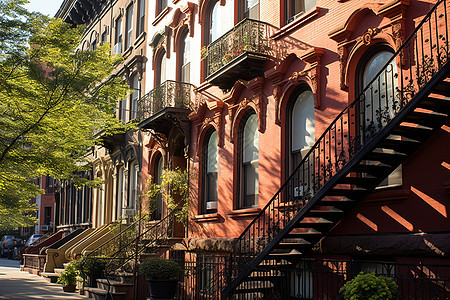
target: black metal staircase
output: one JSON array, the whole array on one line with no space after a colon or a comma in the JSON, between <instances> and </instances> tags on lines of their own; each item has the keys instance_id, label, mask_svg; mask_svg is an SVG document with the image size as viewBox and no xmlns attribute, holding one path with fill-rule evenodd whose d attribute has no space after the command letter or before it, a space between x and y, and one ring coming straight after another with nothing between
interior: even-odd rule
<instances>
[{"instance_id":1,"label":"black metal staircase","mask_svg":"<svg viewBox=\"0 0 450 300\"><path fill-rule=\"evenodd\" d=\"M277 283L278 269L308 254L315 245L361 200L369 194L437 130L449 120L450 108L450 87L448 0L439 0L388 62L355 100L337 116L317 141L285 183L238 238L234 255L235 261L228 277L229 282L222 293L223 299L260 299L270 294Z\"/></svg>"}]
</instances>

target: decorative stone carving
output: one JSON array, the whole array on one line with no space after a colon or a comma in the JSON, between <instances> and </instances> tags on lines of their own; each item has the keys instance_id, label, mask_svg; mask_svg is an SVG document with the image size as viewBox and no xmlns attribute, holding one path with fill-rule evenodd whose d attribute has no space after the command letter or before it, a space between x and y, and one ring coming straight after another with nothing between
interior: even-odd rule
<instances>
[{"instance_id":1,"label":"decorative stone carving","mask_svg":"<svg viewBox=\"0 0 450 300\"><path fill-rule=\"evenodd\" d=\"M184 28L188 28L190 38L194 36L194 18L195 4L191 2L187 2L187 5L181 9L179 7L175 12L172 21L169 25L172 29L174 33L173 35L174 39L174 43L173 52L176 52L179 47L179 41L183 32ZM183 16L184 13L184 18Z\"/></svg>"},{"instance_id":2,"label":"decorative stone carving","mask_svg":"<svg viewBox=\"0 0 450 300\"><path fill-rule=\"evenodd\" d=\"M164 51L167 58L168 60L170 57L170 42L171 28L167 26L166 26L164 30L155 34L152 39L150 43L150 45L153 49L152 54L153 52L152 59L152 67L153 71L156 65L156 60L159 54L163 51Z\"/></svg>"}]
</instances>

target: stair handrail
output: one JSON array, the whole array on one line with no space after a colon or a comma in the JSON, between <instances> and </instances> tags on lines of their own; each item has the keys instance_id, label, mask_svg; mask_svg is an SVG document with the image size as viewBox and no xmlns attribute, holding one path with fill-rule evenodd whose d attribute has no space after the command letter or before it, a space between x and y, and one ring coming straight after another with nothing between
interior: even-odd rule
<instances>
[{"instance_id":1,"label":"stair handrail","mask_svg":"<svg viewBox=\"0 0 450 300\"><path fill-rule=\"evenodd\" d=\"M126 228L104 242L86 255L88 257L103 256L101 255L107 256L106 254L102 253L98 254L99 251L104 248L108 245L111 244L115 244L118 239L119 241L118 245L122 244L121 242L123 237L130 232L131 232L135 231L136 225L141 221L143 217L140 217L142 218L136 220L132 223L127 226L126 227ZM120 227L121 223L119 222L113 222L117 224L113 226L115 226L119 225Z\"/></svg>"},{"instance_id":2,"label":"stair handrail","mask_svg":"<svg viewBox=\"0 0 450 300\"><path fill-rule=\"evenodd\" d=\"M388 122L411 100L416 93L416 89L420 89L439 69L449 61L449 54L447 12L446 0L439 0L427 14L399 48L356 98L339 113L310 149L302 160L274 195L242 232L235 242L235 254L239 256L244 254L252 256L258 253L243 250L242 244L247 235L251 238L250 234L253 228L253 234L260 229L255 226L266 214L269 210L274 208L277 198L281 204L282 195L287 187L296 179L304 185L312 187L312 196L302 190L301 202L287 207L287 211L294 214L298 213L309 199L320 190L323 185L334 176L333 169L337 172L365 145L384 127L383 123ZM355 125L360 112L355 112L359 104L364 103L367 93L371 92L373 97L373 89L375 84L381 85L380 80L387 78L386 74L391 72L391 79L396 78L397 84L401 84L401 88L393 86L392 97L392 102L394 113L392 117L383 118L383 111L380 105L380 110L372 111L371 127L365 123L368 128L362 132ZM436 27L437 47L432 45L431 39L425 39L425 43L430 43L431 56L427 56L423 52L426 45L421 48L419 52L417 41L419 32L427 21L431 22L432 15L434 14L437 22L437 10L443 2L444 15L440 14L439 18L445 17L446 26L444 35L438 35L439 28ZM308 177L312 177L309 168L312 163L314 176L305 184L304 179L299 179L301 171L305 172L305 165L308 170ZM337 144L337 138L333 137L335 145L332 152L330 131L341 131L341 138ZM322 154L327 161L316 165L315 156L317 151ZM269 244L262 241L262 247L253 238L253 247L259 249L264 248ZM264 237L276 236L270 230L277 231L275 227L270 229L266 229ZM397 79L399 74L393 73L393 64L399 65L400 79ZM416 36L416 48L413 54L409 48L414 42ZM375 119L379 123L374 125L373 112L380 115ZM437 68L430 67L435 58L438 63ZM387 96L385 110L390 109ZM439 47L439 39L443 40L445 44ZM416 67L415 74L413 74L413 59ZM403 77L404 68L409 76ZM344 149L344 142L348 142L348 148ZM355 129L354 136L350 131L353 127ZM433 57L433 48L438 50ZM344 124L348 130L344 135ZM424 42L422 31L421 36L423 45ZM403 80L407 80L407 84L405 86ZM332 155L334 155L334 165L332 161ZM383 91L387 94L386 86ZM414 83L413 76L417 77ZM349 119L344 120L347 114ZM350 125L351 120L355 123ZM433 34L430 29L431 38ZM366 108L362 107L364 113ZM415 53L416 58L412 58ZM422 53L422 58L418 55ZM384 92L380 89L379 93Z\"/></svg>"}]
</instances>

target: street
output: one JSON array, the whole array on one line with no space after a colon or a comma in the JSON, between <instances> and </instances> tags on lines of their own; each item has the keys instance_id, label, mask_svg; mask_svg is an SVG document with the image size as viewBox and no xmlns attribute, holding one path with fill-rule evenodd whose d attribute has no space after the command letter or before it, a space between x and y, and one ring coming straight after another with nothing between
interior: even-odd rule
<instances>
[{"instance_id":1,"label":"street","mask_svg":"<svg viewBox=\"0 0 450 300\"><path fill-rule=\"evenodd\" d=\"M40 276L30 274L27 272L21 272L19 269L19 262L16 260L9 260L5 258L0 258L0 299L78 299L86 299L88 297L80 296L78 292L74 293L67 293L63 292L61 285L49 282L44 278Z\"/></svg>"}]
</instances>

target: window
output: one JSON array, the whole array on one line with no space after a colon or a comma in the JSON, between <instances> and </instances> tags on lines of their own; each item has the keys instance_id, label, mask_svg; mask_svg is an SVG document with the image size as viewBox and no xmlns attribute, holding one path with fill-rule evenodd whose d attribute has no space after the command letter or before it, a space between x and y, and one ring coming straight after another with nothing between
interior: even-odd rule
<instances>
[{"instance_id":1,"label":"window","mask_svg":"<svg viewBox=\"0 0 450 300\"><path fill-rule=\"evenodd\" d=\"M190 81L190 39L188 34L188 30L185 30L185 31L181 37L180 42L180 62L179 62L181 67L180 74L180 81L183 82L189 83Z\"/></svg>"},{"instance_id":2,"label":"window","mask_svg":"<svg viewBox=\"0 0 450 300\"><path fill-rule=\"evenodd\" d=\"M102 33L101 38L101 45L102 45L107 42L107 34L106 30Z\"/></svg>"},{"instance_id":3,"label":"window","mask_svg":"<svg viewBox=\"0 0 450 300\"><path fill-rule=\"evenodd\" d=\"M139 36L143 31L144 33L145 25L145 0L139 0L138 5L139 10L138 21L137 35Z\"/></svg>"},{"instance_id":4,"label":"window","mask_svg":"<svg viewBox=\"0 0 450 300\"><path fill-rule=\"evenodd\" d=\"M203 199L201 211L203 214L208 213L217 213L217 207L218 195L217 190L218 168L218 148L217 144L218 138L217 132L215 130L211 130L207 132L203 146L202 161L202 186L203 184L202 199Z\"/></svg>"},{"instance_id":5,"label":"window","mask_svg":"<svg viewBox=\"0 0 450 300\"><path fill-rule=\"evenodd\" d=\"M121 120L124 124L126 121L126 110L127 112L126 105L126 99L121 99L123 100L119 100L118 104L119 116L119 120Z\"/></svg>"},{"instance_id":6,"label":"window","mask_svg":"<svg viewBox=\"0 0 450 300\"><path fill-rule=\"evenodd\" d=\"M288 177L300 163L315 142L315 119L314 98L313 93L309 90L305 90L305 87L301 87L292 93L291 99L288 105L286 135L287 149L289 149L289 154L285 156L287 157L286 177Z\"/></svg>"},{"instance_id":7,"label":"window","mask_svg":"<svg viewBox=\"0 0 450 300\"><path fill-rule=\"evenodd\" d=\"M217 1L213 3L211 7L208 11L209 12L207 25L208 34L207 35L208 40L208 44L213 42L219 38L220 36L220 27L218 11L219 11L219 2Z\"/></svg>"},{"instance_id":8,"label":"window","mask_svg":"<svg viewBox=\"0 0 450 300\"><path fill-rule=\"evenodd\" d=\"M393 54L392 49L386 46L371 48L361 60L362 63L358 66L359 78L359 91L362 91L367 85L367 88L364 93L364 100L365 104L359 107L360 113L359 123L361 134L367 141L381 128L387 124L394 116L394 109L396 101L396 92L398 88L398 83L397 78L398 74L395 60L391 61L386 70L376 77L381 68L392 58ZM396 169L378 186L381 187L393 186L402 184L402 170L401 165ZM382 152L392 152L392 150L383 149ZM392 135L390 138L401 138Z\"/></svg>"},{"instance_id":9,"label":"window","mask_svg":"<svg viewBox=\"0 0 450 300\"><path fill-rule=\"evenodd\" d=\"M137 75L132 78L132 85L133 93L131 94L130 105L131 109L130 110L130 120L132 120L136 118L137 116L137 109L139 97L139 92L140 87L139 76L138 77Z\"/></svg>"},{"instance_id":10,"label":"window","mask_svg":"<svg viewBox=\"0 0 450 300\"><path fill-rule=\"evenodd\" d=\"M242 15L240 17L241 20L247 18L257 20L259 20L259 13L260 15L259 8L259 0L242 0L241 2L242 8L239 10L242 11Z\"/></svg>"},{"instance_id":11,"label":"window","mask_svg":"<svg viewBox=\"0 0 450 300\"><path fill-rule=\"evenodd\" d=\"M167 6L167 0L157 0L157 15L161 13Z\"/></svg>"},{"instance_id":12,"label":"window","mask_svg":"<svg viewBox=\"0 0 450 300\"><path fill-rule=\"evenodd\" d=\"M122 42L123 38L122 33L122 18L118 18L116 21L115 26L115 31L116 35L115 36L115 40L114 53L117 54L122 53Z\"/></svg>"},{"instance_id":13,"label":"window","mask_svg":"<svg viewBox=\"0 0 450 300\"><path fill-rule=\"evenodd\" d=\"M316 0L285 0L285 7L286 23L289 23L293 21L299 16L300 16L304 13L309 11L315 8L316 6Z\"/></svg>"},{"instance_id":14,"label":"window","mask_svg":"<svg viewBox=\"0 0 450 300\"><path fill-rule=\"evenodd\" d=\"M136 162L132 162L130 166L129 173L129 188L128 203L127 207L130 208L135 208L136 201L137 195L137 182L138 172L137 168L138 166Z\"/></svg>"},{"instance_id":15,"label":"window","mask_svg":"<svg viewBox=\"0 0 450 300\"><path fill-rule=\"evenodd\" d=\"M166 54L164 50L159 56L157 62L155 78L155 86L157 86L166 81Z\"/></svg>"},{"instance_id":16,"label":"window","mask_svg":"<svg viewBox=\"0 0 450 300\"><path fill-rule=\"evenodd\" d=\"M259 161L258 163L259 155L259 143L258 120L254 111L250 110L243 118L239 128L238 137L238 191L239 199L237 204L238 208L256 207L258 204L259 182Z\"/></svg>"},{"instance_id":17,"label":"window","mask_svg":"<svg viewBox=\"0 0 450 300\"><path fill-rule=\"evenodd\" d=\"M125 192L125 177L124 168L123 166L119 168L117 179L117 189L116 210L116 219L118 219L123 216L122 215L122 211L124 200Z\"/></svg>"},{"instance_id":18,"label":"window","mask_svg":"<svg viewBox=\"0 0 450 300\"><path fill-rule=\"evenodd\" d=\"M126 17L125 42L125 50L132 46L132 40L133 22L133 17L134 9L132 5L131 5L127 8L126 13Z\"/></svg>"},{"instance_id":19,"label":"window","mask_svg":"<svg viewBox=\"0 0 450 300\"><path fill-rule=\"evenodd\" d=\"M154 183L158 185L162 183L163 162L162 154L161 156L160 152L155 160L154 169ZM160 192L157 197L156 202L155 209L152 215L152 219L155 220L161 220L162 216L162 195Z\"/></svg>"},{"instance_id":20,"label":"window","mask_svg":"<svg viewBox=\"0 0 450 300\"><path fill-rule=\"evenodd\" d=\"M93 38L92 36L91 45L90 43L90 48L92 51L96 50L97 46L97 39L96 34Z\"/></svg>"},{"instance_id":21,"label":"window","mask_svg":"<svg viewBox=\"0 0 450 300\"><path fill-rule=\"evenodd\" d=\"M42 224L46 225L50 225L51 219L51 217L52 207L44 207L44 217L43 221L44 223Z\"/></svg>"}]
</instances>

